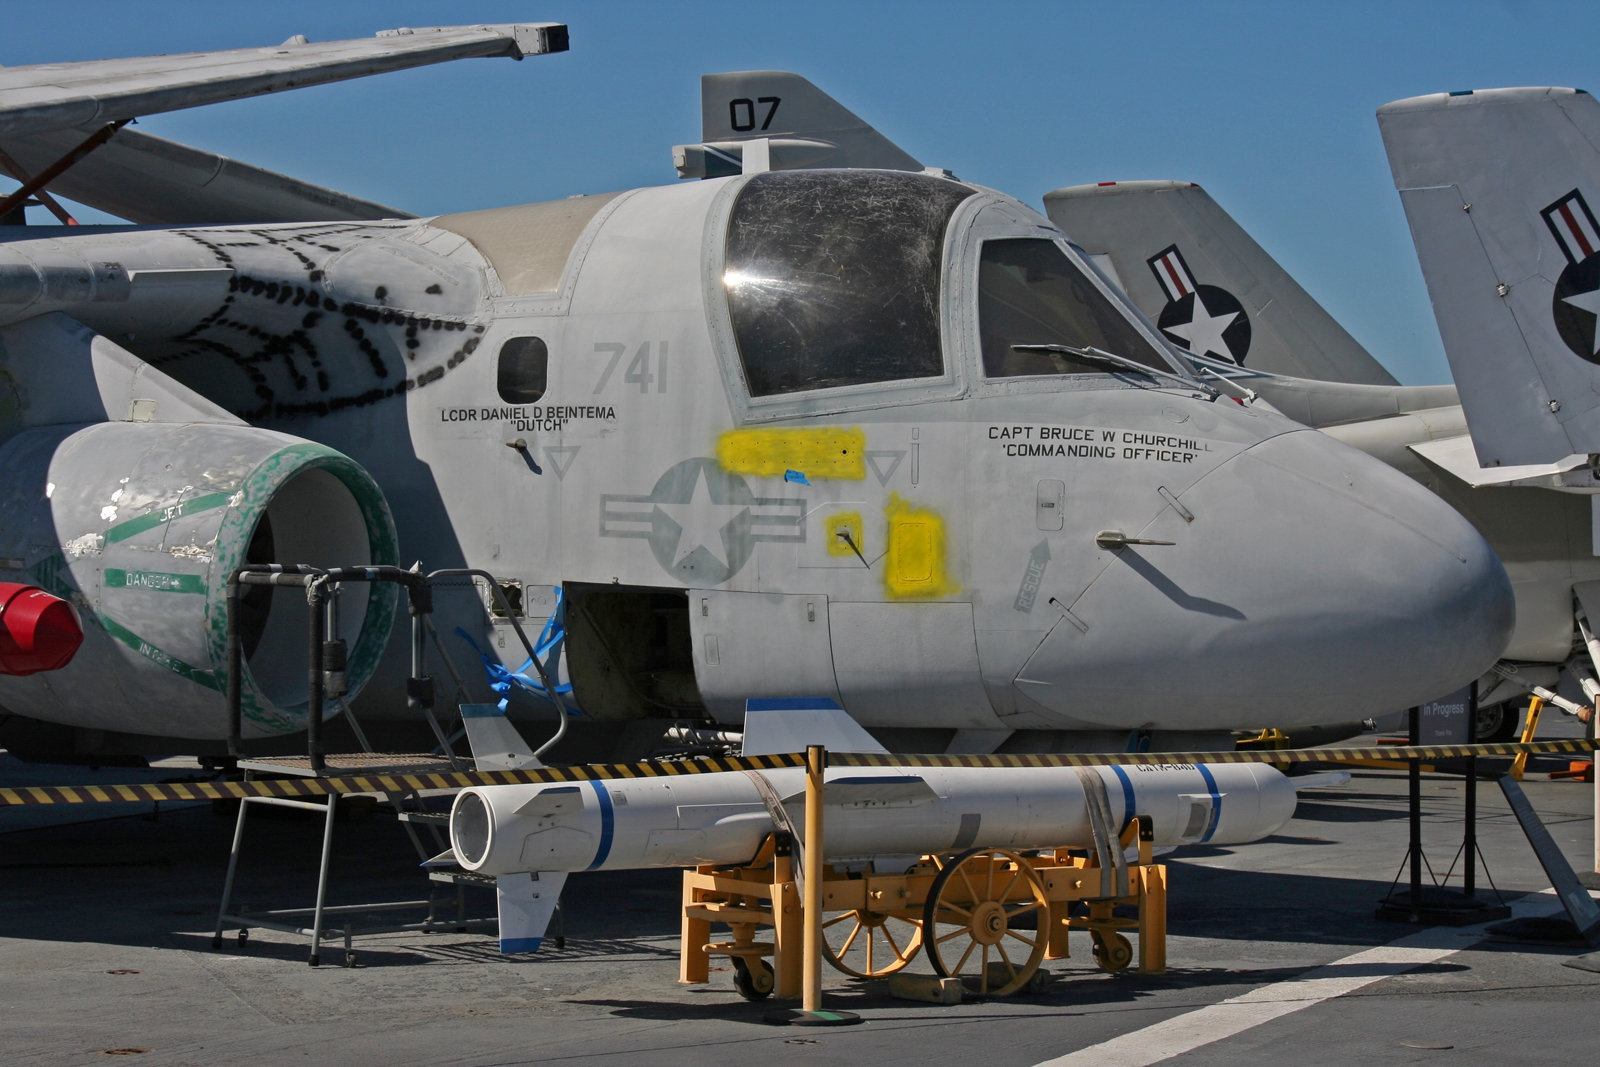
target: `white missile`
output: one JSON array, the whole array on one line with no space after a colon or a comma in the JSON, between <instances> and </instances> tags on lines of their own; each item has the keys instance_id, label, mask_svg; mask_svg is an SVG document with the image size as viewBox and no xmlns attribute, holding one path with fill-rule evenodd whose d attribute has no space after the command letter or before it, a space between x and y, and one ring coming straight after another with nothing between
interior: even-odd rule
<instances>
[{"instance_id":1,"label":"white missile","mask_svg":"<svg viewBox=\"0 0 1600 1067\"><path fill-rule=\"evenodd\" d=\"M1266 764L1180 764L1063 768L833 768L826 774L824 860L830 863L886 862L974 847L1026 849L1094 846L1086 789L1103 782L1113 819L1120 829L1136 814L1151 817L1155 845L1242 844L1270 835L1294 816L1297 783ZM491 875L735 864L750 859L774 827L757 773L735 771L640 779L471 787L456 796L449 830L455 855L465 869ZM797 751L819 742L833 751L886 751L840 709L749 711L744 735L746 755ZM788 768L760 772L796 827L804 824L804 770ZM1349 775L1315 776L1319 786Z\"/></svg>"}]
</instances>

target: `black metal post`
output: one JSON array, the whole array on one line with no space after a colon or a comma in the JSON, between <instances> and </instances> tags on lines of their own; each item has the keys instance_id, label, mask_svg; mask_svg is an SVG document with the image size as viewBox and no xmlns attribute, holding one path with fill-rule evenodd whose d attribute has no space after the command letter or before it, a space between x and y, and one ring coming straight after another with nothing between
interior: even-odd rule
<instances>
[{"instance_id":1,"label":"black metal post","mask_svg":"<svg viewBox=\"0 0 1600 1067\"><path fill-rule=\"evenodd\" d=\"M1465 855L1464 878L1464 895L1469 899L1475 898L1476 821L1477 784L1476 756L1468 756L1466 763L1465 800L1465 826L1463 847Z\"/></svg>"},{"instance_id":2,"label":"black metal post","mask_svg":"<svg viewBox=\"0 0 1600 1067\"><path fill-rule=\"evenodd\" d=\"M307 584L307 594L310 638L309 643L308 699L307 714L307 752L312 772L319 773L325 769L322 733L324 700L323 645L325 635L324 586L313 580Z\"/></svg>"},{"instance_id":3,"label":"black metal post","mask_svg":"<svg viewBox=\"0 0 1600 1067\"><path fill-rule=\"evenodd\" d=\"M226 668L225 691L229 755L237 759L242 753L242 638L239 628L240 592L239 569L230 574L226 587Z\"/></svg>"},{"instance_id":4,"label":"black metal post","mask_svg":"<svg viewBox=\"0 0 1600 1067\"><path fill-rule=\"evenodd\" d=\"M1409 764L1409 811L1410 833L1409 857L1411 865L1410 876L1410 914L1412 922L1421 922L1422 869L1421 820L1420 803L1421 765L1419 759L1410 759ZM1409 739L1412 746L1420 745L1420 707L1412 707L1409 713Z\"/></svg>"}]
</instances>

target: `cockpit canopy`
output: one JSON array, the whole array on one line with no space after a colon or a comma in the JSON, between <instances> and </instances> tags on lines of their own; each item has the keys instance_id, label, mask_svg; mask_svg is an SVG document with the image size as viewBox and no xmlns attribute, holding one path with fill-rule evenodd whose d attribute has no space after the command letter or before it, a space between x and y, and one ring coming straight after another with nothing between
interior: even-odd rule
<instances>
[{"instance_id":1,"label":"cockpit canopy","mask_svg":"<svg viewBox=\"0 0 1600 1067\"><path fill-rule=\"evenodd\" d=\"M926 175L880 171L800 171L757 174L741 191L730 215L723 282L747 384L753 396L939 376L945 372L939 325L941 267L946 227L957 206L976 191L959 183Z\"/></svg>"},{"instance_id":2,"label":"cockpit canopy","mask_svg":"<svg viewBox=\"0 0 1600 1067\"><path fill-rule=\"evenodd\" d=\"M745 381L752 397L940 377L948 372L940 316L947 228L959 205L980 191L962 183L926 174L862 170L819 170L758 173L740 189L729 218L722 280ZM1054 352L1018 351L1012 346L1060 345L1098 348L1168 372L1171 367L1118 303L1109 298L1053 238L1033 236L990 239L983 241L978 272L978 312L984 376L989 379L1106 373L1106 366Z\"/></svg>"}]
</instances>

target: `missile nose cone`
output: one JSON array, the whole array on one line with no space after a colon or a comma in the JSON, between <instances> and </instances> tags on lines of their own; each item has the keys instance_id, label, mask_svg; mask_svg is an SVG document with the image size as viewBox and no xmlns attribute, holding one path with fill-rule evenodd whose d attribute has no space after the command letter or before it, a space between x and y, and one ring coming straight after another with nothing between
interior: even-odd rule
<instances>
[{"instance_id":1,"label":"missile nose cone","mask_svg":"<svg viewBox=\"0 0 1600 1067\"><path fill-rule=\"evenodd\" d=\"M1441 697L1473 679L1497 659L1510 639L1515 616L1511 584L1483 536L1440 498L1387 465L1313 430L1270 437L1223 464L1179 497L1192 521L1168 507L1138 537L1176 544L1119 547L1016 678L1018 689L1047 709L1075 719L1115 727L1202 728L1224 716L1235 722L1287 727L1356 719Z\"/></svg>"}]
</instances>

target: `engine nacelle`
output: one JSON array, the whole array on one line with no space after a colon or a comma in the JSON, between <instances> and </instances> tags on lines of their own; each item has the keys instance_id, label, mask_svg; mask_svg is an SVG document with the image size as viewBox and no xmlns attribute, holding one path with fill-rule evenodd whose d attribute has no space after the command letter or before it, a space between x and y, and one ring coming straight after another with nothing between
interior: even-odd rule
<instances>
[{"instance_id":1,"label":"engine nacelle","mask_svg":"<svg viewBox=\"0 0 1600 1067\"><path fill-rule=\"evenodd\" d=\"M292 562L326 566L398 563L394 522L380 488L358 463L330 448L289 435L245 425L111 421L82 426L42 426L20 432L0 447L0 579L33 582L76 606L84 625L83 647L65 668L37 677L0 677L0 703L15 713L71 725L139 734L208 739L226 737L226 582L233 569L244 563ZM250 587L241 606L246 658L243 703L245 736L281 734L305 728L307 699L307 608L300 590ZM340 596L340 633L350 644L348 675L351 698L372 675L387 644L398 596L394 586L349 585Z\"/></svg>"}]
</instances>

